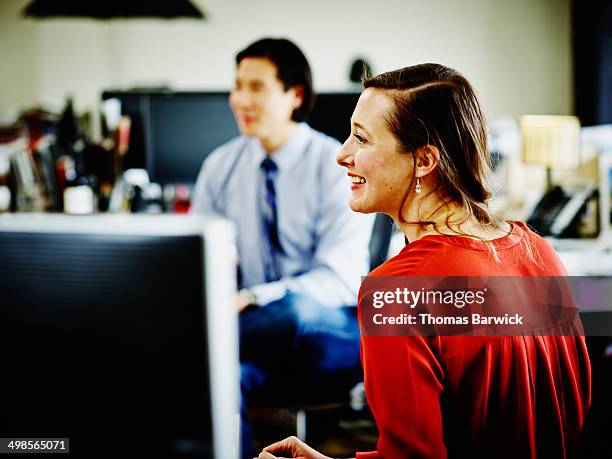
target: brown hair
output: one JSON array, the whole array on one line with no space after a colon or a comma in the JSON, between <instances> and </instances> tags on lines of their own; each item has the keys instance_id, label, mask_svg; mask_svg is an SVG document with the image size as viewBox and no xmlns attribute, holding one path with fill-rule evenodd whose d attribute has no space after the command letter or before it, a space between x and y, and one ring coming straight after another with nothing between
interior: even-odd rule
<instances>
[{"instance_id":1,"label":"brown hair","mask_svg":"<svg viewBox=\"0 0 612 459\"><path fill-rule=\"evenodd\" d=\"M364 87L389 91L396 107L386 118L387 125L398 141L403 151L413 153L418 149L427 145L435 146L441 154L438 169L439 185L430 193L437 192L445 201L425 221L407 222L402 218L402 210L415 180L414 175L399 208L399 219L402 223L418 225L422 228L432 224L437 231L437 224L430 220L437 211L454 201L466 209L468 216L460 223L464 223L472 214L481 224L500 227L501 221L490 212L487 203L491 195L489 183L491 172L490 158L487 147L486 122L472 86L459 72L438 64L427 63L404 68L364 79ZM450 215L445 219L448 226ZM452 230L458 234L464 233Z\"/></svg>"}]
</instances>

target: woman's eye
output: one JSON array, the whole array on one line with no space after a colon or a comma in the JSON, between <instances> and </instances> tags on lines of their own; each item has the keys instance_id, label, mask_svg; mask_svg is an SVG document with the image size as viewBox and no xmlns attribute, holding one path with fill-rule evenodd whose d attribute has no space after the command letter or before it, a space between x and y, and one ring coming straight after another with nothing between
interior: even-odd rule
<instances>
[{"instance_id":1,"label":"woman's eye","mask_svg":"<svg viewBox=\"0 0 612 459\"><path fill-rule=\"evenodd\" d=\"M355 138L356 138L358 143L363 144L367 142L367 140L362 136L358 134L353 134Z\"/></svg>"}]
</instances>

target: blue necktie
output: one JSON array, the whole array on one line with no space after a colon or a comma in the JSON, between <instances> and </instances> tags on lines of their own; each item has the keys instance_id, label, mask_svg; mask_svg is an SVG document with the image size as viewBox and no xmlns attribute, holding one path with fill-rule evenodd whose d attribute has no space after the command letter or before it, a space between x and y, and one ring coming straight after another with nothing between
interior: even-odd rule
<instances>
[{"instance_id":1,"label":"blue necktie","mask_svg":"<svg viewBox=\"0 0 612 459\"><path fill-rule=\"evenodd\" d=\"M274 161L267 156L261 163L261 167L264 173L264 204L262 207L263 227L268 255L265 260L265 275L268 282L280 279L279 278L276 262L276 255L283 252L278 233L278 224L277 215L276 196L274 182L278 169Z\"/></svg>"}]
</instances>

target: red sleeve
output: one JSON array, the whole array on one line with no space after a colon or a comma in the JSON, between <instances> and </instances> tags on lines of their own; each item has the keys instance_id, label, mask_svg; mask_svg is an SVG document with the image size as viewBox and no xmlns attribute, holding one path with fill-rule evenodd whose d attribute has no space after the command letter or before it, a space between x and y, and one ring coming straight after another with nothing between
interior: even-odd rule
<instances>
[{"instance_id":1,"label":"red sleeve","mask_svg":"<svg viewBox=\"0 0 612 459\"><path fill-rule=\"evenodd\" d=\"M356 455L356 459L380 459L381 457L378 451L373 451L371 452L357 452Z\"/></svg>"},{"instance_id":2,"label":"red sleeve","mask_svg":"<svg viewBox=\"0 0 612 459\"><path fill-rule=\"evenodd\" d=\"M362 340L362 354L367 398L379 431L378 451L374 453L359 453L357 458L411 458L428 457L445 458L447 453L443 438L440 398L443 388L443 369L430 345L435 338L390 336L386 337L364 336Z\"/></svg>"}]
</instances>

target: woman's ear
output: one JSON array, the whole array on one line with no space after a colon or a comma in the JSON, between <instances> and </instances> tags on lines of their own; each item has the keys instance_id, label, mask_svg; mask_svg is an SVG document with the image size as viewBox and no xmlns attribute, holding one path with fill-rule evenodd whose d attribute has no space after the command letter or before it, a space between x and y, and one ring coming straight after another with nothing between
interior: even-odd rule
<instances>
[{"instance_id":1,"label":"woman's ear","mask_svg":"<svg viewBox=\"0 0 612 459\"><path fill-rule=\"evenodd\" d=\"M438 167L440 160L440 153L437 147L428 144L424 146L417 149L416 154L417 160L416 165L416 169L415 173L417 177L423 177L428 175L434 171Z\"/></svg>"}]
</instances>

